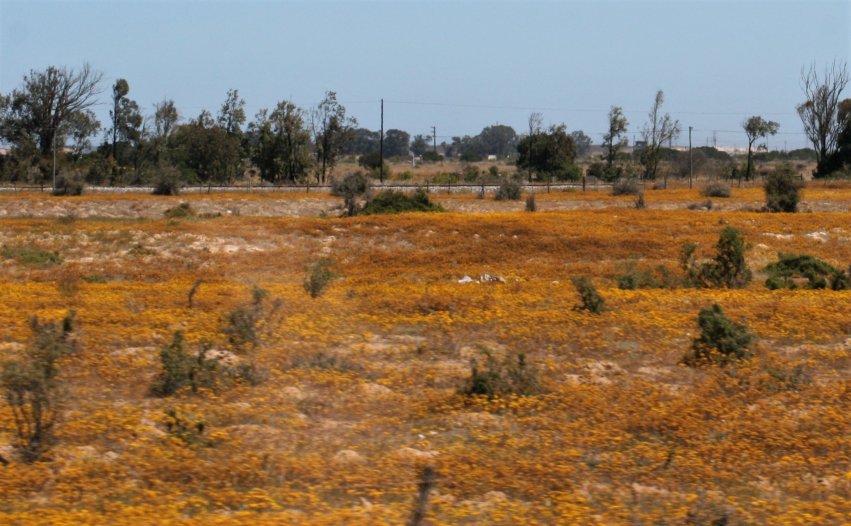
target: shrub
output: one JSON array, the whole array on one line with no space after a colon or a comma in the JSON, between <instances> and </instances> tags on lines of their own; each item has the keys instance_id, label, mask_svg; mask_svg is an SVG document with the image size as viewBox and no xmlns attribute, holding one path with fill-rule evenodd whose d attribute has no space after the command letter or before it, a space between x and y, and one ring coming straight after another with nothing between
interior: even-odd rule
<instances>
[{"instance_id":1,"label":"shrub","mask_svg":"<svg viewBox=\"0 0 851 526\"><path fill-rule=\"evenodd\" d=\"M639 181L637 178L629 177L624 178L620 178L614 181L612 185L612 195L616 196L621 195L638 195L642 189Z\"/></svg>"},{"instance_id":2,"label":"shrub","mask_svg":"<svg viewBox=\"0 0 851 526\"><path fill-rule=\"evenodd\" d=\"M606 310L603 298L599 294L590 278L583 276L570 277L572 282L580 296L581 303L574 308L580 310L586 310L594 314L599 314Z\"/></svg>"},{"instance_id":3,"label":"shrub","mask_svg":"<svg viewBox=\"0 0 851 526\"><path fill-rule=\"evenodd\" d=\"M57 176L52 195L57 196L79 196L83 194L85 183L83 176L77 172L63 172Z\"/></svg>"},{"instance_id":4,"label":"shrub","mask_svg":"<svg viewBox=\"0 0 851 526\"><path fill-rule=\"evenodd\" d=\"M830 289L838 291L841 290L851 290L851 264L846 271L837 270L831 277Z\"/></svg>"},{"instance_id":5,"label":"shrub","mask_svg":"<svg viewBox=\"0 0 851 526\"><path fill-rule=\"evenodd\" d=\"M8 247L4 245L0 251L0 256L6 259L13 259L22 265L35 266L47 266L58 265L63 262L63 258L58 252L52 251L48 251L30 247Z\"/></svg>"},{"instance_id":6,"label":"shrub","mask_svg":"<svg viewBox=\"0 0 851 526\"><path fill-rule=\"evenodd\" d=\"M495 200L499 201L506 200L520 200L522 188L520 183L514 179L505 178L500 183L495 196Z\"/></svg>"},{"instance_id":7,"label":"shrub","mask_svg":"<svg viewBox=\"0 0 851 526\"><path fill-rule=\"evenodd\" d=\"M165 420L166 432L185 446L194 447L192 446L209 447L214 445L213 441L205 436L207 427L205 422L200 418L194 415L181 413L173 409L169 409L164 412L166 418Z\"/></svg>"},{"instance_id":8,"label":"shrub","mask_svg":"<svg viewBox=\"0 0 851 526\"><path fill-rule=\"evenodd\" d=\"M722 230L716 248L716 254L712 261L701 264L694 263L695 244L683 244L681 255L681 264L687 274L686 279L686 285L698 287L709 287L744 288L752 280L752 274L746 263L745 254L746 249L744 239L738 230L728 226Z\"/></svg>"},{"instance_id":9,"label":"shrub","mask_svg":"<svg viewBox=\"0 0 851 526\"><path fill-rule=\"evenodd\" d=\"M803 183L791 167L786 164L777 168L767 176L764 184L764 188L766 199L766 209L771 212L796 212L800 197L800 191L803 187Z\"/></svg>"},{"instance_id":10,"label":"shrub","mask_svg":"<svg viewBox=\"0 0 851 526\"><path fill-rule=\"evenodd\" d=\"M343 197L346 210L346 215L353 216L358 213L357 198L366 193L370 188L369 180L362 172L355 172L345 176L341 179L335 179L332 184L331 192L334 195Z\"/></svg>"},{"instance_id":11,"label":"shrub","mask_svg":"<svg viewBox=\"0 0 851 526\"><path fill-rule=\"evenodd\" d=\"M731 187L727 182L715 181L707 184L702 191L703 196L708 197L726 198L731 197Z\"/></svg>"},{"instance_id":12,"label":"shrub","mask_svg":"<svg viewBox=\"0 0 851 526\"><path fill-rule=\"evenodd\" d=\"M193 393L197 393L200 388L212 388L216 385L219 363L217 359L211 359L207 357L210 347L208 343L202 343L198 351L194 353L187 351L185 347L184 335L182 331L175 331L171 344L164 346L160 353L161 371L151 387L151 393L156 396L164 397L172 395L184 388L189 387Z\"/></svg>"},{"instance_id":13,"label":"shrub","mask_svg":"<svg viewBox=\"0 0 851 526\"><path fill-rule=\"evenodd\" d=\"M177 219L193 217L197 214L188 202L181 202L178 206L167 209L164 213L164 217L171 219Z\"/></svg>"},{"instance_id":14,"label":"shrub","mask_svg":"<svg viewBox=\"0 0 851 526\"><path fill-rule=\"evenodd\" d=\"M484 364L480 364L478 360L471 360L471 374L460 389L463 394L469 396L485 396L491 399L501 396L510 395L528 396L540 393L541 389L538 371L527 363L525 354L519 353L506 355L502 361L497 359L489 352L483 351Z\"/></svg>"},{"instance_id":15,"label":"shrub","mask_svg":"<svg viewBox=\"0 0 851 526\"><path fill-rule=\"evenodd\" d=\"M701 331L701 335L693 341L692 353L686 357L686 364L693 365L709 362L727 363L747 358L751 355L748 349L754 338L745 325L733 322L727 318L719 304L714 304L710 307L702 309L698 315L697 321Z\"/></svg>"},{"instance_id":16,"label":"shrub","mask_svg":"<svg viewBox=\"0 0 851 526\"><path fill-rule=\"evenodd\" d=\"M74 314L71 310L59 326L54 322L41 323L35 316L30 323L32 336L21 359L5 363L0 374L0 383L11 410L15 428L14 446L20 453L25 462L34 462L40 460L55 442L54 428L60 415L62 392L58 378L60 359L74 352Z\"/></svg>"},{"instance_id":17,"label":"shrub","mask_svg":"<svg viewBox=\"0 0 851 526\"><path fill-rule=\"evenodd\" d=\"M152 193L154 195L159 195L174 196L179 195L182 186L182 182L179 170L170 166L164 166L159 168L154 179L154 187Z\"/></svg>"},{"instance_id":18,"label":"shrub","mask_svg":"<svg viewBox=\"0 0 851 526\"><path fill-rule=\"evenodd\" d=\"M379 193L369 198L360 213L365 215L378 214L390 214L410 212L435 212L445 210L440 205L432 202L425 191L420 189L410 195L400 191L388 190Z\"/></svg>"},{"instance_id":19,"label":"shrub","mask_svg":"<svg viewBox=\"0 0 851 526\"><path fill-rule=\"evenodd\" d=\"M799 288L796 279L806 279L805 289L821 289L829 287L828 281L837 273L836 269L824 261L809 255L798 255L790 253L780 253L778 261L769 264L765 269L769 276L765 283L770 290L783 289L794 289Z\"/></svg>"},{"instance_id":20,"label":"shrub","mask_svg":"<svg viewBox=\"0 0 851 526\"><path fill-rule=\"evenodd\" d=\"M528 193L526 200L526 211L533 212L537 211L537 207L535 195L534 193Z\"/></svg>"},{"instance_id":21,"label":"shrub","mask_svg":"<svg viewBox=\"0 0 851 526\"><path fill-rule=\"evenodd\" d=\"M636 209L642 209L646 208L646 205L644 196L644 192L639 192L634 205Z\"/></svg>"},{"instance_id":22,"label":"shrub","mask_svg":"<svg viewBox=\"0 0 851 526\"><path fill-rule=\"evenodd\" d=\"M663 265L656 266L655 272L649 269L639 268L635 261L629 261L620 269L623 273L615 276L615 280L619 288L629 290L655 288L675 288L677 285L677 279L671 271Z\"/></svg>"},{"instance_id":23,"label":"shrub","mask_svg":"<svg viewBox=\"0 0 851 526\"><path fill-rule=\"evenodd\" d=\"M320 296L333 279L337 277L333 269L333 262L328 258L321 258L311 264L308 275L303 284L305 290L312 298L316 298Z\"/></svg>"},{"instance_id":24,"label":"shrub","mask_svg":"<svg viewBox=\"0 0 851 526\"><path fill-rule=\"evenodd\" d=\"M481 173L478 167L472 164L467 164L469 165L464 166L462 173L462 177L465 182L474 182L478 180Z\"/></svg>"},{"instance_id":25,"label":"shrub","mask_svg":"<svg viewBox=\"0 0 851 526\"><path fill-rule=\"evenodd\" d=\"M431 150L422 153L421 159L425 162L438 162L443 161L444 157Z\"/></svg>"},{"instance_id":26,"label":"shrub","mask_svg":"<svg viewBox=\"0 0 851 526\"><path fill-rule=\"evenodd\" d=\"M226 324L222 331L227 339L229 349L242 359L236 368L226 372L237 379L245 381L252 385L259 384L262 380L263 375L256 365L256 352L263 342L264 335L263 330L275 316L280 308L280 301L269 303L268 298L268 292L264 289L255 285L252 290L252 299L249 304L240 306L231 311L226 317Z\"/></svg>"}]
</instances>

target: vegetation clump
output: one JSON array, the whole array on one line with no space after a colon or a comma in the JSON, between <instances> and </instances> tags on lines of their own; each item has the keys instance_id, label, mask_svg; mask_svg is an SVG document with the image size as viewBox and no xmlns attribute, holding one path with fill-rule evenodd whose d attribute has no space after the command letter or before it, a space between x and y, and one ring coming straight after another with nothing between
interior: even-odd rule
<instances>
[{"instance_id":1,"label":"vegetation clump","mask_svg":"<svg viewBox=\"0 0 851 526\"><path fill-rule=\"evenodd\" d=\"M628 290L645 289L670 289L675 288L679 284L678 277L667 267L663 265L659 265L654 269L641 268L635 261L631 260L622 266L621 273L614 278L620 289Z\"/></svg>"},{"instance_id":2,"label":"vegetation clump","mask_svg":"<svg viewBox=\"0 0 851 526\"><path fill-rule=\"evenodd\" d=\"M33 335L21 358L4 364L0 376L0 384L11 410L15 429L13 445L26 463L39 461L55 443L55 426L59 418L63 394L59 377L59 361L75 351L74 328L74 312L70 311L60 324L53 322L41 322L34 316L29 324Z\"/></svg>"},{"instance_id":3,"label":"vegetation clump","mask_svg":"<svg viewBox=\"0 0 851 526\"><path fill-rule=\"evenodd\" d=\"M641 191L641 186L639 180L634 177L623 177L615 180L612 184L612 196L627 195L638 195Z\"/></svg>"},{"instance_id":4,"label":"vegetation clump","mask_svg":"<svg viewBox=\"0 0 851 526\"><path fill-rule=\"evenodd\" d=\"M803 254L799 255L791 253L781 253L778 260L768 265L765 269L769 276L764 284L771 290L782 289L797 289L801 285L806 289L822 289L830 287L833 276L837 275L838 271L826 262L810 255Z\"/></svg>"},{"instance_id":5,"label":"vegetation clump","mask_svg":"<svg viewBox=\"0 0 851 526\"><path fill-rule=\"evenodd\" d=\"M525 353L514 353L506 355L502 360L497 359L493 354L487 351L483 351L483 364L475 359L471 361L471 368L470 375L461 388L462 394L469 396L485 396L490 399L508 395L530 396L541 393L541 387L538 370L527 363Z\"/></svg>"},{"instance_id":6,"label":"vegetation clump","mask_svg":"<svg viewBox=\"0 0 851 526\"><path fill-rule=\"evenodd\" d=\"M178 206L167 209L164 213L164 216L169 219L175 219L190 218L196 215L195 211L188 202L181 202Z\"/></svg>"},{"instance_id":7,"label":"vegetation clump","mask_svg":"<svg viewBox=\"0 0 851 526\"><path fill-rule=\"evenodd\" d=\"M179 195L182 187L181 174L176 168L169 166L164 166L159 169L155 177L152 193L154 195L174 196Z\"/></svg>"},{"instance_id":8,"label":"vegetation clump","mask_svg":"<svg viewBox=\"0 0 851 526\"><path fill-rule=\"evenodd\" d=\"M303 287L310 297L315 299L321 295L329 284L337 277L332 260L326 257L323 257L313 262L310 266L308 274L303 283Z\"/></svg>"},{"instance_id":9,"label":"vegetation clump","mask_svg":"<svg viewBox=\"0 0 851 526\"><path fill-rule=\"evenodd\" d=\"M496 201L511 200L520 200L522 191L522 186L518 181L508 178L504 178L500 183L494 197Z\"/></svg>"},{"instance_id":10,"label":"vegetation clump","mask_svg":"<svg viewBox=\"0 0 851 526\"><path fill-rule=\"evenodd\" d=\"M165 425L167 433L181 444L188 447L212 447L215 442L206 436L207 426L204 420L194 415L182 413L174 409L169 409L164 411L165 417Z\"/></svg>"},{"instance_id":11,"label":"vegetation clump","mask_svg":"<svg viewBox=\"0 0 851 526\"><path fill-rule=\"evenodd\" d=\"M46 266L59 265L64 261L62 257L57 251L48 251L26 246L10 247L4 245L0 251L0 256L6 259L13 259L22 265L35 266Z\"/></svg>"},{"instance_id":12,"label":"vegetation clump","mask_svg":"<svg viewBox=\"0 0 851 526\"><path fill-rule=\"evenodd\" d=\"M431 201L427 193L423 189L419 189L413 193L409 195L401 191L389 190L381 192L369 198L360 212L363 215L386 214L393 214L411 212L438 212L444 210L442 206Z\"/></svg>"},{"instance_id":13,"label":"vegetation clump","mask_svg":"<svg viewBox=\"0 0 851 526\"><path fill-rule=\"evenodd\" d=\"M52 192L52 195L57 196L79 196L83 194L85 184L84 177L80 174L76 172L63 172L56 177L55 185Z\"/></svg>"},{"instance_id":14,"label":"vegetation clump","mask_svg":"<svg viewBox=\"0 0 851 526\"><path fill-rule=\"evenodd\" d=\"M160 353L161 371L151 387L151 394L162 397L170 396L185 388L190 388L192 393L196 393L202 388L215 388L219 366L219 361L214 358L209 358L210 345L206 342L202 343L197 352L191 352L186 349L185 338L182 331L176 331L173 336L172 342L164 347Z\"/></svg>"},{"instance_id":15,"label":"vegetation clump","mask_svg":"<svg viewBox=\"0 0 851 526\"><path fill-rule=\"evenodd\" d=\"M335 179L332 184L331 193L344 198L345 215L350 216L354 216L359 213L358 198L368 192L370 187L369 179L362 172L355 172L345 176L341 179Z\"/></svg>"},{"instance_id":16,"label":"vegetation clump","mask_svg":"<svg viewBox=\"0 0 851 526\"><path fill-rule=\"evenodd\" d=\"M570 278L580 296L580 304L576 305L574 309L581 310L585 310L594 314L600 314L606 310L605 303L603 299L598 292L591 279L586 276L575 276Z\"/></svg>"},{"instance_id":17,"label":"vegetation clump","mask_svg":"<svg viewBox=\"0 0 851 526\"><path fill-rule=\"evenodd\" d=\"M764 189L766 201L766 209L770 212L784 212L791 213L796 212L800 199L800 192L804 184L791 167L787 165L783 165L768 174L764 183Z\"/></svg>"},{"instance_id":18,"label":"vegetation clump","mask_svg":"<svg viewBox=\"0 0 851 526\"><path fill-rule=\"evenodd\" d=\"M694 261L696 245L689 243L683 245L681 255L681 264L686 273L685 283L689 286L708 288L743 288L752 280L752 274L746 263L745 257L746 245L743 237L737 229L728 226L722 230L716 248L716 255L711 261L700 264Z\"/></svg>"},{"instance_id":19,"label":"vegetation clump","mask_svg":"<svg viewBox=\"0 0 851 526\"><path fill-rule=\"evenodd\" d=\"M732 196L731 187L728 183L720 181L714 181L709 183L703 188L702 193L704 197L728 198Z\"/></svg>"},{"instance_id":20,"label":"vegetation clump","mask_svg":"<svg viewBox=\"0 0 851 526\"><path fill-rule=\"evenodd\" d=\"M526 199L526 206L525 208L527 212L533 212L537 211L537 205L535 195L534 193L529 193Z\"/></svg>"},{"instance_id":21,"label":"vegetation clump","mask_svg":"<svg viewBox=\"0 0 851 526\"><path fill-rule=\"evenodd\" d=\"M749 347L754 338L746 326L729 320L718 303L701 310L698 315L697 321L701 331L701 335L693 341L692 352L684 359L688 365L697 365L703 363L719 363L724 364L748 358L750 354Z\"/></svg>"}]
</instances>

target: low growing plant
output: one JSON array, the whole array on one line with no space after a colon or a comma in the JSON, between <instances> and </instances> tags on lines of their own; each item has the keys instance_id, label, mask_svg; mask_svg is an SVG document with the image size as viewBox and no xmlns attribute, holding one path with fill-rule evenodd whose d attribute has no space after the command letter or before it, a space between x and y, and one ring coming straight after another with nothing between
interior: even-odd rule
<instances>
[{"instance_id":1,"label":"low growing plant","mask_svg":"<svg viewBox=\"0 0 851 526\"><path fill-rule=\"evenodd\" d=\"M796 212L800 198L800 192L804 185L802 181L790 166L784 164L768 174L764 183L764 188L766 200L766 209L770 212Z\"/></svg>"},{"instance_id":2,"label":"low growing plant","mask_svg":"<svg viewBox=\"0 0 851 526\"><path fill-rule=\"evenodd\" d=\"M541 392L541 388L538 371L527 363L525 353L515 353L506 355L503 360L499 360L491 353L483 350L482 355L483 361L472 360L470 375L461 388L462 394L469 396L485 396L490 399L508 395L530 396Z\"/></svg>"},{"instance_id":3,"label":"low growing plant","mask_svg":"<svg viewBox=\"0 0 851 526\"><path fill-rule=\"evenodd\" d=\"M313 298L317 298L323 293L326 288L337 276L333 268L333 263L329 258L325 257L313 262L310 266L309 272L303 284L305 291Z\"/></svg>"},{"instance_id":4,"label":"low growing plant","mask_svg":"<svg viewBox=\"0 0 851 526\"><path fill-rule=\"evenodd\" d=\"M701 331L700 336L693 341L692 353L686 357L685 362L690 365L696 365L709 362L726 364L738 360L747 359L750 355L749 347L754 338L745 325L729 320L718 303L701 310L698 315L697 321Z\"/></svg>"},{"instance_id":5,"label":"low growing plant","mask_svg":"<svg viewBox=\"0 0 851 526\"><path fill-rule=\"evenodd\" d=\"M520 200L522 189L521 185L518 181L508 178L504 178L500 183L494 198L498 201L507 200Z\"/></svg>"},{"instance_id":6,"label":"low growing plant","mask_svg":"<svg viewBox=\"0 0 851 526\"><path fill-rule=\"evenodd\" d=\"M594 314L600 314L606 310L604 299L599 294L591 279L586 276L575 276L570 278L580 297L580 303L573 308L580 310L585 310Z\"/></svg>"},{"instance_id":7,"label":"low growing plant","mask_svg":"<svg viewBox=\"0 0 851 526\"><path fill-rule=\"evenodd\" d=\"M800 255L789 253L781 253L778 260L768 265L764 270L768 275L765 285L771 290L782 289L799 289L798 281L807 280L802 288L811 289L821 289L828 288L831 278L837 273L837 269L825 262L813 256L804 254Z\"/></svg>"},{"instance_id":8,"label":"low growing plant","mask_svg":"<svg viewBox=\"0 0 851 526\"><path fill-rule=\"evenodd\" d=\"M432 202L426 192L420 189L409 195L400 191L390 190L384 191L370 197L360 212L362 215L385 214L392 214L410 212L435 212L444 211L443 207L438 204Z\"/></svg>"}]
</instances>

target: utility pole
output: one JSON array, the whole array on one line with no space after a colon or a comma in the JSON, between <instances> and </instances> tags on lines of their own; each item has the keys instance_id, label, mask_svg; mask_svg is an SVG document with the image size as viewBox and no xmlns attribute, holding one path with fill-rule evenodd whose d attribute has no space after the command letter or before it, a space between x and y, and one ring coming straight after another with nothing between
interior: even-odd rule
<instances>
[{"instance_id":1,"label":"utility pole","mask_svg":"<svg viewBox=\"0 0 851 526\"><path fill-rule=\"evenodd\" d=\"M435 154L436 152L436 127L434 126L432 126L433 138L433 150Z\"/></svg>"},{"instance_id":2,"label":"utility pole","mask_svg":"<svg viewBox=\"0 0 851 526\"><path fill-rule=\"evenodd\" d=\"M384 182L384 152L383 148L384 138L384 103L382 97L381 102L381 125L380 148L380 182L383 186Z\"/></svg>"},{"instance_id":3,"label":"utility pole","mask_svg":"<svg viewBox=\"0 0 851 526\"><path fill-rule=\"evenodd\" d=\"M52 145L53 154L52 173L53 180L52 187L53 193L57 192L56 191L56 135L57 131L55 128L54 131Z\"/></svg>"},{"instance_id":4,"label":"utility pole","mask_svg":"<svg viewBox=\"0 0 851 526\"><path fill-rule=\"evenodd\" d=\"M693 188L692 187L693 167L692 150L692 131L693 127L689 125L689 189Z\"/></svg>"}]
</instances>

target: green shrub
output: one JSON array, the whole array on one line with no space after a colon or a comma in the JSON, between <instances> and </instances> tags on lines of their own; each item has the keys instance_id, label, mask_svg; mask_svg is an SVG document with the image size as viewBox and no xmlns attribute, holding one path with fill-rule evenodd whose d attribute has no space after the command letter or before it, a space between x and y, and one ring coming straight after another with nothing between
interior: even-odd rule
<instances>
[{"instance_id":1,"label":"green shrub","mask_svg":"<svg viewBox=\"0 0 851 526\"><path fill-rule=\"evenodd\" d=\"M746 263L745 256L746 247L744 239L738 230L728 226L722 230L716 248L716 254L712 261L700 264L694 261L696 245L688 243L683 245L681 255L681 264L687 274L686 279L686 285L697 287L716 288L743 288L752 280L752 274Z\"/></svg>"},{"instance_id":2,"label":"green shrub","mask_svg":"<svg viewBox=\"0 0 851 526\"><path fill-rule=\"evenodd\" d=\"M79 172L63 172L56 177L55 185L51 195L58 196L79 196L83 194L85 184L84 177Z\"/></svg>"},{"instance_id":3,"label":"green shrub","mask_svg":"<svg viewBox=\"0 0 851 526\"><path fill-rule=\"evenodd\" d=\"M197 214L188 202L181 202L178 206L167 209L164 213L164 216L169 219L177 219L194 217Z\"/></svg>"},{"instance_id":4,"label":"green shrub","mask_svg":"<svg viewBox=\"0 0 851 526\"><path fill-rule=\"evenodd\" d=\"M392 214L410 212L436 212L445 210L440 205L432 202L425 191L421 189L409 195L401 191L387 190L370 197L367 201L360 213L365 215L378 214Z\"/></svg>"},{"instance_id":5,"label":"green shrub","mask_svg":"<svg viewBox=\"0 0 851 526\"><path fill-rule=\"evenodd\" d=\"M790 253L780 253L779 260L768 265L765 269L769 277L764 284L771 290L782 289L798 289L795 279L806 279L805 289L823 289L829 286L829 280L837 273L836 269L824 261L809 255L798 255Z\"/></svg>"},{"instance_id":6,"label":"green shrub","mask_svg":"<svg viewBox=\"0 0 851 526\"><path fill-rule=\"evenodd\" d=\"M443 161L444 157L431 150L422 153L421 159L425 162L438 162Z\"/></svg>"},{"instance_id":7,"label":"green shrub","mask_svg":"<svg viewBox=\"0 0 851 526\"><path fill-rule=\"evenodd\" d=\"M506 200L519 200L521 197L522 188L520 183L514 179L505 178L500 183L495 196L495 200L499 201Z\"/></svg>"},{"instance_id":8,"label":"green shrub","mask_svg":"<svg viewBox=\"0 0 851 526\"><path fill-rule=\"evenodd\" d=\"M13 444L25 462L34 462L42 459L56 441L54 430L61 411L62 391L59 379L59 360L75 351L74 335L74 314L71 310L59 325L54 322L41 323L36 317L32 318L30 325L32 336L21 359L4 363L0 377L0 384L11 410L15 431Z\"/></svg>"},{"instance_id":9,"label":"green shrub","mask_svg":"<svg viewBox=\"0 0 851 526\"><path fill-rule=\"evenodd\" d=\"M800 190L805 186L798 176L789 165L784 165L777 168L767 176L764 184L764 188L766 200L766 209L771 212L796 212L800 197Z\"/></svg>"},{"instance_id":10,"label":"green shrub","mask_svg":"<svg viewBox=\"0 0 851 526\"><path fill-rule=\"evenodd\" d=\"M527 363L525 355L521 353L506 355L503 360L497 360L491 352L483 351L484 364L472 359L470 375L461 388L463 394L469 396L485 396L491 399L502 396L509 395L530 396L541 392L538 370Z\"/></svg>"},{"instance_id":11,"label":"green shrub","mask_svg":"<svg viewBox=\"0 0 851 526\"><path fill-rule=\"evenodd\" d=\"M534 193L528 193L526 200L526 212L533 212L537 211L537 207L535 195Z\"/></svg>"},{"instance_id":12,"label":"green shrub","mask_svg":"<svg viewBox=\"0 0 851 526\"><path fill-rule=\"evenodd\" d=\"M578 310L586 310L594 314L600 314L606 310L604 299L599 294L591 279L585 276L575 276L570 278L580 296L580 303L574 308Z\"/></svg>"},{"instance_id":13,"label":"green shrub","mask_svg":"<svg viewBox=\"0 0 851 526\"><path fill-rule=\"evenodd\" d=\"M308 275L303 284L305 291L313 298L319 297L325 289L337 276L333 269L333 262L328 258L321 258L311 264Z\"/></svg>"},{"instance_id":14,"label":"green shrub","mask_svg":"<svg viewBox=\"0 0 851 526\"><path fill-rule=\"evenodd\" d=\"M831 277L830 289L838 291L841 290L851 290L851 264L846 271L837 270Z\"/></svg>"},{"instance_id":15,"label":"green shrub","mask_svg":"<svg viewBox=\"0 0 851 526\"><path fill-rule=\"evenodd\" d=\"M214 445L213 441L205 436L207 428L206 423L200 418L194 415L182 413L173 409L169 409L163 412L166 416L165 423L167 433L179 441L185 446L192 447L210 447Z\"/></svg>"},{"instance_id":16,"label":"green shrub","mask_svg":"<svg viewBox=\"0 0 851 526\"><path fill-rule=\"evenodd\" d=\"M219 360L207 358L210 347L208 343L203 343L195 354L186 350L183 331L175 331L171 344L164 346L160 353L161 371L151 387L151 393L156 396L164 397L172 395L188 386L194 394L201 388L215 388L217 381L217 375L219 368Z\"/></svg>"},{"instance_id":17,"label":"green shrub","mask_svg":"<svg viewBox=\"0 0 851 526\"><path fill-rule=\"evenodd\" d=\"M4 245L0 251L0 255L6 259L13 259L22 265L35 266L47 266L58 265L62 263L63 259L59 253L54 251L48 251L30 247L8 247Z\"/></svg>"},{"instance_id":18,"label":"green shrub","mask_svg":"<svg viewBox=\"0 0 851 526\"><path fill-rule=\"evenodd\" d=\"M707 184L702 191L703 196L708 197L727 198L732 196L731 187L727 182L715 181Z\"/></svg>"},{"instance_id":19,"label":"green shrub","mask_svg":"<svg viewBox=\"0 0 851 526\"><path fill-rule=\"evenodd\" d=\"M640 182L637 178L631 177L623 177L615 180L612 184L612 195L616 196L621 195L639 195L641 188Z\"/></svg>"},{"instance_id":20,"label":"green shrub","mask_svg":"<svg viewBox=\"0 0 851 526\"><path fill-rule=\"evenodd\" d=\"M362 172L355 172L345 176L341 179L336 179L333 181L331 191L333 195L344 197L344 205L346 209L346 215L353 216L358 213L357 199L368 191L370 187L369 179Z\"/></svg>"},{"instance_id":21,"label":"green shrub","mask_svg":"<svg viewBox=\"0 0 851 526\"><path fill-rule=\"evenodd\" d=\"M701 335L693 341L692 353L685 358L686 364L693 365L709 362L727 363L747 358L751 355L748 349L754 338L745 325L733 322L727 318L722 309L717 303L712 306L701 310L698 316L697 321L701 331Z\"/></svg>"},{"instance_id":22,"label":"green shrub","mask_svg":"<svg viewBox=\"0 0 851 526\"><path fill-rule=\"evenodd\" d=\"M181 173L176 168L169 166L163 166L158 169L153 182L154 186L152 193L154 195L174 196L179 195L182 185Z\"/></svg>"},{"instance_id":23,"label":"green shrub","mask_svg":"<svg viewBox=\"0 0 851 526\"><path fill-rule=\"evenodd\" d=\"M465 182L476 182L479 178L481 174L479 168L473 164L469 164L464 167L462 173L462 177Z\"/></svg>"},{"instance_id":24,"label":"green shrub","mask_svg":"<svg viewBox=\"0 0 851 526\"><path fill-rule=\"evenodd\" d=\"M644 289L663 288L667 289L674 288L679 284L677 278L665 265L658 265L654 271L649 269L639 267L635 261L629 261L621 267L622 274L616 275L614 278L620 289L629 290Z\"/></svg>"}]
</instances>

